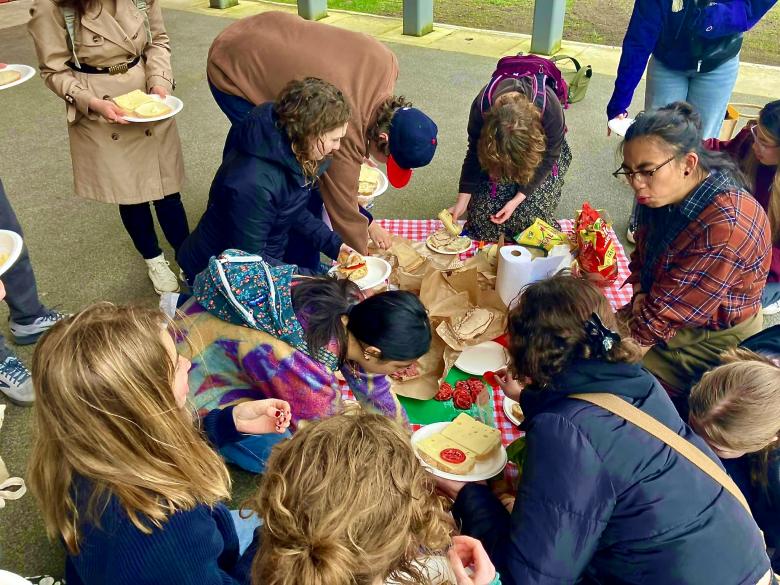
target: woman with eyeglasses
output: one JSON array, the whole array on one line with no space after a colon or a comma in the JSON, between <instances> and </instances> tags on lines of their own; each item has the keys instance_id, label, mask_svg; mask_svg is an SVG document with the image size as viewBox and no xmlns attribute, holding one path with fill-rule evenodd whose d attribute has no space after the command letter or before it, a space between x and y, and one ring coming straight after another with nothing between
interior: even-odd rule
<instances>
[{"instance_id":1,"label":"woman with eyeglasses","mask_svg":"<svg viewBox=\"0 0 780 585\"><path fill-rule=\"evenodd\" d=\"M726 155L708 150L703 145L700 117L689 103L676 102L665 107L639 115L628 131L622 144L623 164L613 175L625 178L634 191L639 210L636 249L631 258L629 282L633 285L633 299L619 312L644 353L644 365L662 381L685 420L687 416L687 398L690 387L707 370L719 364L719 356L726 349L735 346L762 329L761 297L770 264L771 239L768 219L760 204L744 189L736 163Z\"/></svg>"},{"instance_id":2,"label":"woman with eyeglasses","mask_svg":"<svg viewBox=\"0 0 780 585\"><path fill-rule=\"evenodd\" d=\"M772 237L772 259L766 286L762 295L763 315L772 315L780 312L780 175L776 172L780 161L780 100L776 100L765 105L760 112L758 120L747 124L733 139L726 141L711 139L705 142L708 149L725 152L740 166L751 192L768 214Z\"/></svg>"}]
</instances>

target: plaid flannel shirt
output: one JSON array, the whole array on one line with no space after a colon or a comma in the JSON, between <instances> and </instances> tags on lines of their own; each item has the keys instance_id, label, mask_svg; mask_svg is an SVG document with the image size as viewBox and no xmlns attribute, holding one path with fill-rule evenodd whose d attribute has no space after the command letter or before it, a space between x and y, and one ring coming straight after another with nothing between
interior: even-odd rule
<instances>
[{"instance_id":1,"label":"plaid flannel shirt","mask_svg":"<svg viewBox=\"0 0 780 585\"><path fill-rule=\"evenodd\" d=\"M726 186L727 182L716 176L704 183L680 205L670 209L662 229L670 230L678 221L687 221L687 226L681 230L654 262L652 284L644 301L638 317L632 320L631 334L642 346L650 346L671 339L679 329L698 328L720 330L729 328L758 313L761 308L761 298L771 259L771 237L767 216L755 199L747 193L729 186L716 194L712 191ZM629 283L640 283L643 266L647 258L647 228L639 228L635 253L631 255Z\"/></svg>"}]
</instances>

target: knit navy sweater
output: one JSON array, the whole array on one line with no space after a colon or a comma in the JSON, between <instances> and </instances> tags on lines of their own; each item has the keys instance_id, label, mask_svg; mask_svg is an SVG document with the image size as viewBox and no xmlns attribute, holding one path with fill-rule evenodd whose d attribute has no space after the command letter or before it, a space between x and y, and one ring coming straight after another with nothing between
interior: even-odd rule
<instances>
[{"instance_id":1,"label":"knit navy sweater","mask_svg":"<svg viewBox=\"0 0 780 585\"><path fill-rule=\"evenodd\" d=\"M214 506L199 505L192 510L173 513L161 529L152 527L151 534L144 534L130 520L116 498L112 497L100 518L100 526L81 525L82 537L80 554L66 559L66 579L69 585L153 585L173 584L180 585L214 585L248 583L252 560L259 544L259 531L243 555L239 556L239 544L233 521L227 508L221 504ZM205 429L210 441L217 447L236 441L243 436L235 430L231 408L210 412L204 420Z\"/></svg>"}]
</instances>

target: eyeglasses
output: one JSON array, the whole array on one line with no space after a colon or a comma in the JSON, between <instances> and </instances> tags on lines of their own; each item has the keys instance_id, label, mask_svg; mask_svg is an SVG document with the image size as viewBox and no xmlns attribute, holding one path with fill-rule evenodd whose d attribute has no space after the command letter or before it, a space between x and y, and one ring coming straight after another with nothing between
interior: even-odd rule
<instances>
[{"instance_id":1,"label":"eyeglasses","mask_svg":"<svg viewBox=\"0 0 780 585\"><path fill-rule=\"evenodd\" d=\"M750 131L754 139L754 143L764 150L771 150L776 148L780 148L780 144L767 144L767 142L759 137L757 132L758 124L754 124L750 126Z\"/></svg>"},{"instance_id":2,"label":"eyeglasses","mask_svg":"<svg viewBox=\"0 0 780 585\"><path fill-rule=\"evenodd\" d=\"M634 178L638 176L646 182L650 182L655 173L670 162L676 158L673 156L651 169L634 171L628 171L622 167L611 174L616 178L624 177L628 183L633 183Z\"/></svg>"}]
</instances>

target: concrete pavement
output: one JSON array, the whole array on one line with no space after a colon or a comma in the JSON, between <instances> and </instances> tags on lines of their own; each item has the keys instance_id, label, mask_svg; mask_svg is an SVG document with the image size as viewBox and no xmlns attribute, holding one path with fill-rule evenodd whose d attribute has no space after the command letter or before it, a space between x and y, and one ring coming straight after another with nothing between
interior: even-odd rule
<instances>
[{"instance_id":1,"label":"concrete pavement","mask_svg":"<svg viewBox=\"0 0 780 585\"><path fill-rule=\"evenodd\" d=\"M153 305L158 301L147 280L145 267L123 230L116 207L79 200L72 193L72 179L63 104L37 78L21 86L0 92L0 175L24 228L44 302L73 311L99 299ZM376 33L397 53L401 71L397 89L435 119L440 128L439 147L434 163L417 171L410 187L401 191L391 190L381 198L375 210L378 217L430 217L454 200L466 139L466 122L470 103L492 71L497 55L520 51L526 40L516 35L498 35L437 26L433 36L420 39L399 38L400 23L391 19L335 13L328 18L334 23ZM228 123L211 98L205 76L206 55L211 41L231 20L268 6L249 1L227 11L215 11L181 0L163 0L165 19L172 41L178 95L186 106L177 119L182 139L188 182L182 194L193 226L204 209L211 180L218 164ZM632 194L609 174L618 166L617 139L605 136L604 109L614 83L614 60L597 65L597 49L582 49L583 61L596 66L587 99L567 111L568 137L574 154L558 216L569 218L585 199L611 212L618 233L624 233ZM0 567L28 575L40 572L62 573L62 555L59 545L47 542L31 495L0 510ZM36 64L32 42L23 25L29 0L0 5L0 62ZM0 435L0 451L13 475L23 474L29 450L31 411L9 405ZM253 478L237 472L235 507L253 484ZM757 69L762 88L773 88L780 80L776 69ZM771 94L735 95L735 101L763 104L780 91L773 89ZM644 94L638 90L632 110L640 110ZM24 347L18 353L29 362L32 349ZM0 322L6 322L6 307L1 305Z\"/></svg>"}]
</instances>

